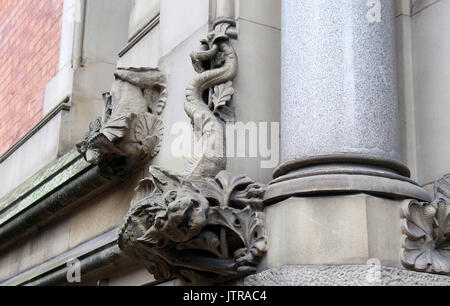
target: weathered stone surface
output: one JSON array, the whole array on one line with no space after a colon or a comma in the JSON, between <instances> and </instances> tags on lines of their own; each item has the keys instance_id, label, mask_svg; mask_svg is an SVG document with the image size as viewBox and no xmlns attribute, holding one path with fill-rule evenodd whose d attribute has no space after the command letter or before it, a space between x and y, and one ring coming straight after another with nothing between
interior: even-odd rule
<instances>
[{"instance_id":1,"label":"weathered stone surface","mask_svg":"<svg viewBox=\"0 0 450 306\"><path fill-rule=\"evenodd\" d=\"M306 266L291 265L267 270L257 274L249 276L233 284L240 286L450 286L450 277L408 271L402 269L382 266L364 265L346 265L328 266L324 265Z\"/></svg>"}]
</instances>

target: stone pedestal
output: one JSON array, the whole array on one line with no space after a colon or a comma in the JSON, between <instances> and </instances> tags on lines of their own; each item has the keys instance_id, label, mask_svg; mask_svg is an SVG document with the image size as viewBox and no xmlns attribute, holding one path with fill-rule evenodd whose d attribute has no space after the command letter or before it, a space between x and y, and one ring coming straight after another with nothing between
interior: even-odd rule
<instances>
[{"instance_id":1,"label":"stone pedestal","mask_svg":"<svg viewBox=\"0 0 450 306\"><path fill-rule=\"evenodd\" d=\"M373 1L333 0L323 0L307 1L287 0L282 2L282 127L281 132L282 164L274 171L274 180L267 196L268 202L276 202L284 196L317 194L365 192L399 199L412 198L430 200L429 195L413 181L409 179L410 172L400 159L400 133L397 95L394 2L390 0ZM326 180L327 184L319 184Z\"/></svg>"},{"instance_id":2,"label":"stone pedestal","mask_svg":"<svg viewBox=\"0 0 450 306\"><path fill-rule=\"evenodd\" d=\"M328 196L304 198L294 197L266 208L266 221L268 241L268 250L260 269L273 268L291 264L305 265L318 264L366 264L368 260L375 259L384 265L401 267L400 256L401 239L400 210L401 201L390 200L362 194L357 195Z\"/></svg>"}]
</instances>

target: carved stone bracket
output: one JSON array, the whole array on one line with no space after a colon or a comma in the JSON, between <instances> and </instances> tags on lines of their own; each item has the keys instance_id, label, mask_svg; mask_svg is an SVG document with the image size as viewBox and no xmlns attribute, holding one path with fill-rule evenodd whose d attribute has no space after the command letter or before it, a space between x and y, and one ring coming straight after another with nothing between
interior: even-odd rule
<instances>
[{"instance_id":1,"label":"carved stone bracket","mask_svg":"<svg viewBox=\"0 0 450 306\"><path fill-rule=\"evenodd\" d=\"M401 259L402 263L406 268L417 271L441 274L450 274L450 175L446 175L441 179L436 182L434 188L435 196L433 202L424 202L412 201L403 205L401 214L402 222L402 231L403 235Z\"/></svg>"},{"instance_id":2,"label":"carved stone bracket","mask_svg":"<svg viewBox=\"0 0 450 306\"><path fill-rule=\"evenodd\" d=\"M115 79L111 92L103 94L105 104L103 116L95 118L90 125L89 131L81 142L77 144L77 148L87 161L100 167L105 175L125 176L132 171L140 169L150 159L156 156L159 152L163 135L163 122L159 117L164 109L167 100L166 77L160 70L151 68L118 68L115 73Z\"/></svg>"},{"instance_id":3,"label":"carved stone bracket","mask_svg":"<svg viewBox=\"0 0 450 306\"><path fill-rule=\"evenodd\" d=\"M198 285L220 282L255 272L260 259L266 250L267 239L264 230L264 219L262 208L263 186L255 183L245 176L235 176L223 171L218 174L216 178L197 181L186 181L184 177L176 175L162 169L150 167L150 176L139 184L135 201L122 226L119 236L119 246L126 253L142 262L157 279L163 280L177 277L186 283ZM143 196L143 200L136 200Z\"/></svg>"},{"instance_id":4,"label":"carved stone bracket","mask_svg":"<svg viewBox=\"0 0 450 306\"><path fill-rule=\"evenodd\" d=\"M234 113L230 105L234 92L232 81L237 73L238 62L231 40L237 37L234 20L220 19L213 24L213 29L201 43L200 50L191 54L193 68L198 73L186 90L185 110L192 123L197 148L196 153L187 163L182 174L173 174L166 170L155 167L150 168L148 177L140 182L130 210L121 228L119 235L119 246L127 254L143 263L158 281L177 277L186 283L196 285L222 282L254 272L258 263L266 251L267 240L264 229L263 198L265 186L255 183L246 176L237 176L224 171L226 167L224 126L226 121L234 121Z\"/></svg>"}]
</instances>

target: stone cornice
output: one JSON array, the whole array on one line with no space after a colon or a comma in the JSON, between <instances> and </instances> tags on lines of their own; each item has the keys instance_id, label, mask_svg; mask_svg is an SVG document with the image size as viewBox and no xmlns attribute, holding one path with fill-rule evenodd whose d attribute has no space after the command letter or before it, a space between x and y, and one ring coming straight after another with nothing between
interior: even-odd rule
<instances>
[{"instance_id":1,"label":"stone cornice","mask_svg":"<svg viewBox=\"0 0 450 306\"><path fill-rule=\"evenodd\" d=\"M140 41L154 28L159 24L160 20L160 14L158 14L149 22L129 40L128 44L119 52L118 56L121 57L123 56L131 49Z\"/></svg>"},{"instance_id":2,"label":"stone cornice","mask_svg":"<svg viewBox=\"0 0 450 306\"><path fill-rule=\"evenodd\" d=\"M68 268L67 263L71 260L76 259L80 260L81 276L83 279L93 272L100 268L103 268L111 264L116 265L126 260L122 253L117 246L117 228L115 228L75 247L43 263L26 270L11 278L0 282L0 286L10 286L25 285L30 286L60 285L67 282L66 276Z\"/></svg>"},{"instance_id":3,"label":"stone cornice","mask_svg":"<svg viewBox=\"0 0 450 306\"><path fill-rule=\"evenodd\" d=\"M37 229L37 225L41 226L48 223L55 214L74 206L83 198L88 195L92 195L115 182L115 178L106 178L101 175L98 167L90 164L85 161L80 154L75 151L71 151L62 157L41 170L24 183L19 186L0 200L0 250L9 246L15 241L20 238L24 238Z\"/></svg>"}]
</instances>

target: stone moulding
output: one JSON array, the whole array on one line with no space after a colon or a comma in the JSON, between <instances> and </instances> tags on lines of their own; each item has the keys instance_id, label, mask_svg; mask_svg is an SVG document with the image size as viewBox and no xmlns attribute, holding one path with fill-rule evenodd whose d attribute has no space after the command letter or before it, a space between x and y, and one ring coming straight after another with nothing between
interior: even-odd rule
<instances>
[{"instance_id":1,"label":"stone moulding","mask_svg":"<svg viewBox=\"0 0 450 306\"><path fill-rule=\"evenodd\" d=\"M403 205L401 212L402 223L401 227L403 235L402 241L401 260L402 264L408 269L416 271L450 275L450 174L437 181L434 186L434 200L430 202L421 202L414 200Z\"/></svg>"},{"instance_id":2,"label":"stone moulding","mask_svg":"<svg viewBox=\"0 0 450 306\"><path fill-rule=\"evenodd\" d=\"M234 120L234 113L230 105L234 92L232 81L237 73L238 61L230 40L237 37L234 20L220 19L213 24L213 29L201 43L200 50L191 54L192 64L198 74L186 89L185 112L191 120L198 150L193 158L188 161L182 174L175 174L157 167L150 167L150 176L140 182L130 210L121 227L119 234L119 246L125 253L143 263L157 280L166 280L176 277L186 284L203 285L222 282L255 272L258 263L266 251L267 241L264 226L263 199L265 186L255 183L246 176L233 175L225 171L226 167L224 132L225 122Z\"/></svg>"},{"instance_id":3,"label":"stone moulding","mask_svg":"<svg viewBox=\"0 0 450 306\"><path fill-rule=\"evenodd\" d=\"M0 286L47 286L74 285L66 278L69 271L67 263L74 259L80 260L81 280L84 282L92 279L94 275L100 271L116 269L120 265L127 265L130 261L128 257L118 248L117 241L118 228L114 228L74 247L42 263L28 269L8 279L0 280Z\"/></svg>"},{"instance_id":4,"label":"stone moulding","mask_svg":"<svg viewBox=\"0 0 450 306\"><path fill-rule=\"evenodd\" d=\"M396 199L416 199L422 201L432 201L429 193L409 178L410 174L409 169L401 163L390 159L366 156L362 154L352 153L339 153L335 154L328 154L310 155L286 161L276 168L273 174L274 178L269 184L266 194L265 203L270 205L293 196L308 196L320 194L332 194L337 192L354 193L367 193L379 196Z\"/></svg>"},{"instance_id":5,"label":"stone moulding","mask_svg":"<svg viewBox=\"0 0 450 306\"><path fill-rule=\"evenodd\" d=\"M88 162L99 166L105 175L112 176L125 176L132 171L138 170L148 161L159 153L163 134L163 121L159 118L166 105L167 95L166 76L159 69L149 68L118 68L114 74L115 78L111 92L103 94L105 104L103 116L95 118L90 124L89 131L81 142L77 144L77 149L85 158Z\"/></svg>"},{"instance_id":6,"label":"stone moulding","mask_svg":"<svg viewBox=\"0 0 450 306\"><path fill-rule=\"evenodd\" d=\"M0 251L14 245L16 241L25 238L53 220L54 213L62 214L69 212L72 208L88 197L94 196L106 188L113 185L118 181L114 178L106 178L102 176L99 168L86 162L79 153L73 150L41 170L24 183L0 200Z\"/></svg>"}]
</instances>

